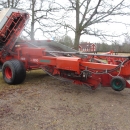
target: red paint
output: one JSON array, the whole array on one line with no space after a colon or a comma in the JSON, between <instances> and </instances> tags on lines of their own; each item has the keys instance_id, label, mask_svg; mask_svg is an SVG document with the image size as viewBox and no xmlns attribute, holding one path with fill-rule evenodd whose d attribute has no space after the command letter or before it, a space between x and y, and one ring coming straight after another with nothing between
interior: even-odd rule
<instances>
[{"instance_id":1,"label":"red paint","mask_svg":"<svg viewBox=\"0 0 130 130\"><path fill-rule=\"evenodd\" d=\"M8 67L6 67L5 70L5 74L8 79L11 79L12 77L12 72L10 68Z\"/></svg>"}]
</instances>

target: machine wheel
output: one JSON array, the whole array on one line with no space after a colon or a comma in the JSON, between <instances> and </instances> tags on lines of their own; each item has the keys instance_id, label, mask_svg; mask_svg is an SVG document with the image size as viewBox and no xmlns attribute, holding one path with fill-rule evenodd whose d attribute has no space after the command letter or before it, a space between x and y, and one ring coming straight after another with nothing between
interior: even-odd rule
<instances>
[{"instance_id":1,"label":"machine wheel","mask_svg":"<svg viewBox=\"0 0 130 130\"><path fill-rule=\"evenodd\" d=\"M2 69L3 79L4 79L6 83L11 84L19 84L23 82L26 76L26 71L24 66L22 62L18 60L9 60L11 61L7 61L3 64Z\"/></svg>"},{"instance_id":2,"label":"machine wheel","mask_svg":"<svg viewBox=\"0 0 130 130\"><path fill-rule=\"evenodd\" d=\"M119 76L114 76L116 77L113 77L111 81L111 85L112 89L114 89L116 91L121 91L126 87L126 83L125 79Z\"/></svg>"}]
</instances>

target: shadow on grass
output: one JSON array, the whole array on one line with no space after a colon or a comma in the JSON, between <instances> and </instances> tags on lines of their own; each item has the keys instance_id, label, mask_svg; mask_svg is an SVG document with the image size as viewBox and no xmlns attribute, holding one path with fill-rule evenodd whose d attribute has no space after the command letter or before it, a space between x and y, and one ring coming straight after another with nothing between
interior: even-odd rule
<instances>
[{"instance_id":1,"label":"shadow on grass","mask_svg":"<svg viewBox=\"0 0 130 130\"><path fill-rule=\"evenodd\" d=\"M24 80L29 81L30 81L38 79L39 80L41 78L43 78L48 76L50 76L43 71L41 70L31 70L33 71L28 71L26 74L26 79Z\"/></svg>"},{"instance_id":2,"label":"shadow on grass","mask_svg":"<svg viewBox=\"0 0 130 130\"><path fill-rule=\"evenodd\" d=\"M51 77L42 70L31 70L33 71L28 71L26 74L26 78L24 82L24 84L28 83L26 84L31 84L35 83L36 84L41 83L46 80L49 80L48 77Z\"/></svg>"}]
</instances>

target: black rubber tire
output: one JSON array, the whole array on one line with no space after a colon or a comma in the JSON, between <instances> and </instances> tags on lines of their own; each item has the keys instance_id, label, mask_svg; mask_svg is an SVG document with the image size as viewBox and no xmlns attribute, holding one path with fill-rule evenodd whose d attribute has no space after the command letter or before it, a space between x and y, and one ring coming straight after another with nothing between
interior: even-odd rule
<instances>
[{"instance_id":1,"label":"black rubber tire","mask_svg":"<svg viewBox=\"0 0 130 130\"><path fill-rule=\"evenodd\" d=\"M25 79L26 75L26 71L24 65L21 61L17 60L9 60L11 61L7 61L3 64L2 69L3 78L6 83L11 84L18 84L22 83ZM8 67L9 68L11 72L11 74L10 78L7 77L5 73L5 71Z\"/></svg>"},{"instance_id":2,"label":"black rubber tire","mask_svg":"<svg viewBox=\"0 0 130 130\"><path fill-rule=\"evenodd\" d=\"M117 91L121 91L126 87L126 83L125 79L119 76L114 76L116 77L113 77L110 83L113 90Z\"/></svg>"}]
</instances>

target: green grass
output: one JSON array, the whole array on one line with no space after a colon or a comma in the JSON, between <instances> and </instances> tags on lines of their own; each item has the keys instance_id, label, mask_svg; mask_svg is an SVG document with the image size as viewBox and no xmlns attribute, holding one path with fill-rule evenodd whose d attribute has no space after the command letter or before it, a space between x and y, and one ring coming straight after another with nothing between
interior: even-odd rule
<instances>
[{"instance_id":1,"label":"green grass","mask_svg":"<svg viewBox=\"0 0 130 130\"><path fill-rule=\"evenodd\" d=\"M43 70L40 69L38 70L27 71L26 76L25 82L33 82L37 83L39 81L44 77L47 75Z\"/></svg>"}]
</instances>

